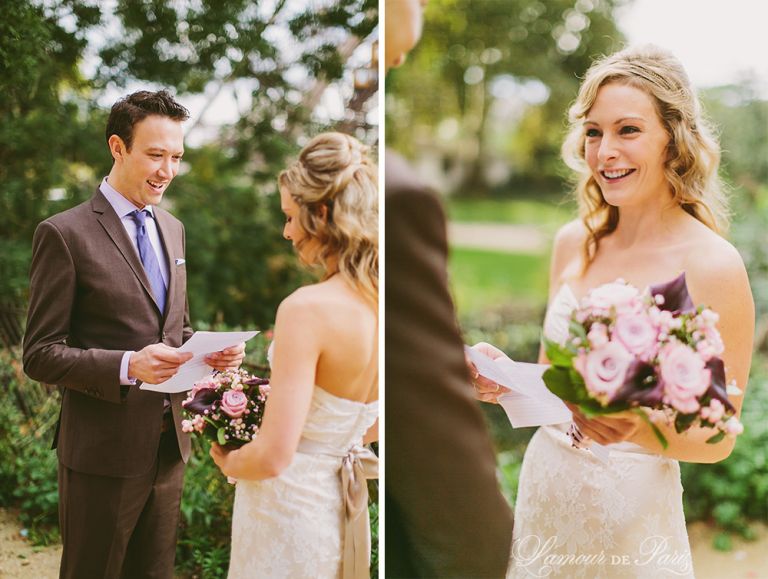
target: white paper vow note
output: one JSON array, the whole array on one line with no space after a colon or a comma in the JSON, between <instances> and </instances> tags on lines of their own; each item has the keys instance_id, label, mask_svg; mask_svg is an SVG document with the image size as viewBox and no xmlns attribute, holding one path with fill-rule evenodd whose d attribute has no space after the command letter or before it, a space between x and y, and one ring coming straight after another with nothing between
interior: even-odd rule
<instances>
[{"instance_id":1,"label":"white paper vow note","mask_svg":"<svg viewBox=\"0 0 768 579\"><path fill-rule=\"evenodd\" d=\"M180 347L180 351L193 353L193 358L180 366L177 374L168 380L159 384L141 383L140 389L168 393L175 393L190 390L194 383L209 375L214 369L205 363L204 358L209 354L223 350L249 340L258 334L258 331L238 332L214 332L200 331L194 333L191 338Z\"/></svg>"},{"instance_id":2,"label":"white paper vow note","mask_svg":"<svg viewBox=\"0 0 768 579\"><path fill-rule=\"evenodd\" d=\"M516 362L506 357L498 358L494 360L482 353L465 345L465 350L481 375L511 390L499 396L498 401L506 413L513 428L541 426L568 423L572 421L572 414L564 402L549 390L541 377L549 365ZM589 448L600 461L607 462L609 452L607 448L592 441Z\"/></svg>"},{"instance_id":3,"label":"white paper vow note","mask_svg":"<svg viewBox=\"0 0 768 579\"><path fill-rule=\"evenodd\" d=\"M481 375L497 383L510 389L510 392L500 395L498 401L505 411L513 427L517 428L565 423L571 422L572 414L565 404L545 386L542 376L548 365L516 362L505 356L494 360L472 348L464 347L467 353Z\"/></svg>"}]
</instances>

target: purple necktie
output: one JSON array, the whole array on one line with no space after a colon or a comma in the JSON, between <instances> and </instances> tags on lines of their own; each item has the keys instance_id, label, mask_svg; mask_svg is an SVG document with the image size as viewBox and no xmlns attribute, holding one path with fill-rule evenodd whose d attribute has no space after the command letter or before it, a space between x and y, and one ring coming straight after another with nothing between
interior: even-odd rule
<instances>
[{"instance_id":1,"label":"purple necktie","mask_svg":"<svg viewBox=\"0 0 768 579\"><path fill-rule=\"evenodd\" d=\"M137 226L137 244L140 258L151 286L161 313L164 313L166 298L166 287L161 272L160 266L155 252L148 235L146 227L146 220L147 216L152 217L152 214L145 210L137 210L130 213Z\"/></svg>"}]
</instances>

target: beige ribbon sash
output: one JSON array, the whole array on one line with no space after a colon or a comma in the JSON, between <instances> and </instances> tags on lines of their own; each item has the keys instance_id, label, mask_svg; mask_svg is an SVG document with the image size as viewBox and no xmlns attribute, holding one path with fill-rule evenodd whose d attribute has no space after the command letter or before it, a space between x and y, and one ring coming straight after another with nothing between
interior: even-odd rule
<instances>
[{"instance_id":1,"label":"beige ribbon sash","mask_svg":"<svg viewBox=\"0 0 768 579\"><path fill-rule=\"evenodd\" d=\"M302 438L297 451L308 454L324 454L342 458L341 471L342 492L345 509L345 519L343 536L344 548L342 563L342 579L367 579L369 575L370 538L368 508L368 491L366 479L378 477L378 458L370 449L356 444L345 453L316 441Z\"/></svg>"}]
</instances>

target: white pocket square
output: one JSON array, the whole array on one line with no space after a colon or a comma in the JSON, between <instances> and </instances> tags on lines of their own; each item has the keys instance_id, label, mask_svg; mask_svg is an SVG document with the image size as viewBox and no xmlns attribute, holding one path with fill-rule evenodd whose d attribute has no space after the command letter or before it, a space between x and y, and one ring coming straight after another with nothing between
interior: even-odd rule
<instances>
[{"instance_id":1,"label":"white pocket square","mask_svg":"<svg viewBox=\"0 0 768 579\"><path fill-rule=\"evenodd\" d=\"M181 258L176 258L175 261L175 265L178 266L185 264L185 259Z\"/></svg>"}]
</instances>

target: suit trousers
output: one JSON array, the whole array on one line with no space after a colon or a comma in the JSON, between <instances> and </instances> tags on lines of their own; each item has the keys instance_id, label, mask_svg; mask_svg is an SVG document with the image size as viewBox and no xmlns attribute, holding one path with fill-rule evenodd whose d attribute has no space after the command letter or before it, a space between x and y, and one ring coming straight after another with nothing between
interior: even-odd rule
<instances>
[{"instance_id":1,"label":"suit trousers","mask_svg":"<svg viewBox=\"0 0 768 579\"><path fill-rule=\"evenodd\" d=\"M180 457L174 429L162 433L155 463L146 474L137 477L123 478L94 475L76 472L59 462L59 512L62 541L64 546L59 579L173 579L174 563L185 465Z\"/></svg>"}]
</instances>

